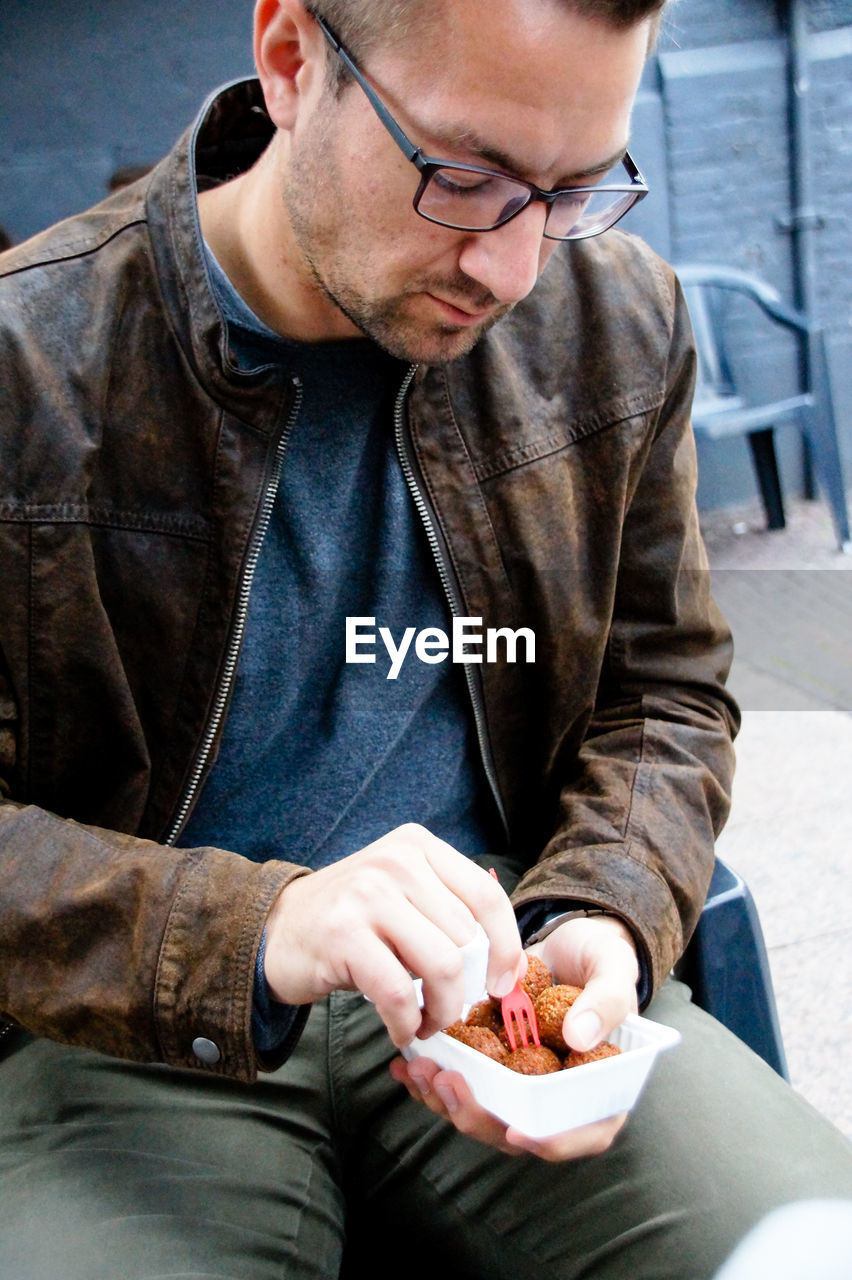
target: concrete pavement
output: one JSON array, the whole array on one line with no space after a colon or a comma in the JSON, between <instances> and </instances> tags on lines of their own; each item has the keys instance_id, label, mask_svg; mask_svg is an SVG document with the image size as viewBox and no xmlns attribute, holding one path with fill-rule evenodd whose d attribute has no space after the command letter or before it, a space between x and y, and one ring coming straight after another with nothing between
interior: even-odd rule
<instances>
[{"instance_id":1,"label":"concrete pavement","mask_svg":"<svg viewBox=\"0 0 852 1280\"><path fill-rule=\"evenodd\" d=\"M761 916L793 1086L852 1139L852 830L852 558L836 551L830 519L823 502L788 499L788 528L767 533L759 504L702 515L715 595L734 631L736 655L729 683L743 710L743 726L737 742L738 765L731 818L718 843L718 852L748 883Z\"/></svg>"}]
</instances>

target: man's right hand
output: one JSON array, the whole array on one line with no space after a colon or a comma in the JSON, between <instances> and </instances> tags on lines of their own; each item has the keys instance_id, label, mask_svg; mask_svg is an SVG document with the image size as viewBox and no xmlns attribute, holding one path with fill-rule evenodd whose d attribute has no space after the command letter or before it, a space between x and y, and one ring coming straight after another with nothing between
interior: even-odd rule
<instances>
[{"instance_id":1,"label":"man's right hand","mask_svg":"<svg viewBox=\"0 0 852 1280\"><path fill-rule=\"evenodd\" d=\"M490 945L487 986L493 996L505 995L527 967L512 907L505 892L485 870L419 825L407 823L354 854L314 873L294 879L279 895L267 921L265 972L272 994L279 1001L293 1005L311 1003L335 989L359 990L374 1003L394 1044L401 1048L417 1036L424 1038L460 1018L464 1001L462 957L459 948L473 938L477 920L487 933ZM424 1008L418 1008L411 974L423 979Z\"/></svg>"}]
</instances>

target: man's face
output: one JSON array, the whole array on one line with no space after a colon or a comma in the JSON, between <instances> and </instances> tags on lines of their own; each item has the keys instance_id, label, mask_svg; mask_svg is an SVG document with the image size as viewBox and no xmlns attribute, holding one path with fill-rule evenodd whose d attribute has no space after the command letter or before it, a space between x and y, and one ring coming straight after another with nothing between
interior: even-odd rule
<instances>
[{"instance_id":1,"label":"man's face","mask_svg":"<svg viewBox=\"0 0 852 1280\"><path fill-rule=\"evenodd\" d=\"M337 98L327 89L291 132L283 195L301 272L320 325L326 311L330 336L346 331L366 333L399 358L438 364L466 353L486 329L528 294L558 243L543 238L545 206L533 203L512 221L491 232L454 231L425 221L411 206L420 176L388 134L359 86L350 82ZM542 0L438 0L418 47L381 47L370 53L362 69L413 142L427 155L494 168L546 188L594 182L588 175L627 145L630 110L647 50L648 23L621 32Z\"/></svg>"}]
</instances>

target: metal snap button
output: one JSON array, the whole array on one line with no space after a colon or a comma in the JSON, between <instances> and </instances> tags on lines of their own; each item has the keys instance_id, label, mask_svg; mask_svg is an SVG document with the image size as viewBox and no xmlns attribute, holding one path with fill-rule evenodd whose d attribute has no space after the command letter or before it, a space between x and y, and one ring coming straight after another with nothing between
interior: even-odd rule
<instances>
[{"instance_id":1,"label":"metal snap button","mask_svg":"<svg viewBox=\"0 0 852 1280\"><path fill-rule=\"evenodd\" d=\"M192 1043L192 1050L195 1056L205 1065L213 1065L219 1062L221 1058L221 1053L219 1048L216 1043L209 1039L204 1037L196 1037Z\"/></svg>"}]
</instances>

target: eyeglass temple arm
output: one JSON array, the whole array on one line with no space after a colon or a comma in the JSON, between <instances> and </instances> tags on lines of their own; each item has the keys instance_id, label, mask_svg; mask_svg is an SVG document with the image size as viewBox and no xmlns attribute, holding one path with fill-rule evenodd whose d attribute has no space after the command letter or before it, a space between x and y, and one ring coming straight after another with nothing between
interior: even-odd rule
<instances>
[{"instance_id":1,"label":"eyeglass temple arm","mask_svg":"<svg viewBox=\"0 0 852 1280\"><path fill-rule=\"evenodd\" d=\"M411 141L390 113L378 95L363 75L348 52L333 31L321 16L314 14L314 18L327 40L364 92L385 127L407 159L422 170L424 158L421 149ZM623 161L632 182L648 187L645 179L629 152L625 152Z\"/></svg>"},{"instance_id":2,"label":"eyeglass temple arm","mask_svg":"<svg viewBox=\"0 0 852 1280\"><path fill-rule=\"evenodd\" d=\"M632 182L639 184L647 188L647 181L628 151L626 151L623 158L623 163Z\"/></svg>"},{"instance_id":3,"label":"eyeglass temple arm","mask_svg":"<svg viewBox=\"0 0 852 1280\"><path fill-rule=\"evenodd\" d=\"M327 40L364 92L386 129L409 161L416 162L422 155L420 148L414 145L390 113L357 66L345 48L323 18L315 14L314 18Z\"/></svg>"}]
</instances>

